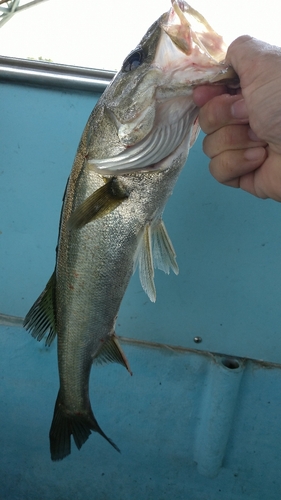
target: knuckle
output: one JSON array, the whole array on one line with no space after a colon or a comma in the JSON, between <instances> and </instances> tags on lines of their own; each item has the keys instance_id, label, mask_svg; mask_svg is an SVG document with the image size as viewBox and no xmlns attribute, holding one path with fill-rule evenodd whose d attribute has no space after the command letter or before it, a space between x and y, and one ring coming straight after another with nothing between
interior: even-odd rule
<instances>
[{"instance_id":1,"label":"knuckle","mask_svg":"<svg viewBox=\"0 0 281 500\"><path fill-rule=\"evenodd\" d=\"M229 132L228 127L224 127L206 136L203 141L203 150L206 155L210 158L212 158L222 153L229 148Z\"/></svg>"},{"instance_id":2,"label":"knuckle","mask_svg":"<svg viewBox=\"0 0 281 500\"><path fill-rule=\"evenodd\" d=\"M237 100L237 96L232 96L228 94L223 94L213 98L209 101L200 109L199 116L199 122L202 129L205 133L209 134L221 128L226 125L231 124L233 120L231 113L231 107L233 100Z\"/></svg>"},{"instance_id":3,"label":"knuckle","mask_svg":"<svg viewBox=\"0 0 281 500\"><path fill-rule=\"evenodd\" d=\"M240 165L239 152L228 150L230 151L225 151L219 154L212 159L210 163L210 170L211 174L215 177L218 182L223 183L231 181L239 176L237 169L237 165Z\"/></svg>"},{"instance_id":4,"label":"knuckle","mask_svg":"<svg viewBox=\"0 0 281 500\"><path fill-rule=\"evenodd\" d=\"M210 142L212 139L210 135L208 135L204 137L202 145L203 152L210 158L212 158L210 145Z\"/></svg>"},{"instance_id":5,"label":"knuckle","mask_svg":"<svg viewBox=\"0 0 281 500\"><path fill-rule=\"evenodd\" d=\"M199 121L201 129L207 134L212 132L218 128L219 124L219 120L217 116L216 108L214 105L213 100L205 104L201 109L199 113Z\"/></svg>"}]
</instances>

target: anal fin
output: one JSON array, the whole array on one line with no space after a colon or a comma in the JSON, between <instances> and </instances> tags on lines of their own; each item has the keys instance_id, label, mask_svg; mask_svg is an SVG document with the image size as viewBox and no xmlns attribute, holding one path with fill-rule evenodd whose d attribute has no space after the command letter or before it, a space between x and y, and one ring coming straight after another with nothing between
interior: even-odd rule
<instances>
[{"instance_id":1,"label":"anal fin","mask_svg":"<svg viewBox=\"0 0 281 500\"><path fill-rule=\"evenodd\" d=\"M97 354L94 359L97 363L110 362L115 362L120 364L124 366L132 376L132 372L127 359L118 341L117 337L114 333L110 338L106 340Z\"/></svg>"},{"instance_id":2,"label":"anal fin","mask_svg":"<svg viewBox=\"0 0 281 500\"><path fill-rule=\"evenodd\" d=\"M49 333L46 339L45 345L49 347L56 335L56 314L55 310L56 304L55 300L56 286L56 273L54 271L45 288L27 314L24 320L23 326L32 333L30 334L40 342L49 329Z\"/></svg>"}]
</instances>

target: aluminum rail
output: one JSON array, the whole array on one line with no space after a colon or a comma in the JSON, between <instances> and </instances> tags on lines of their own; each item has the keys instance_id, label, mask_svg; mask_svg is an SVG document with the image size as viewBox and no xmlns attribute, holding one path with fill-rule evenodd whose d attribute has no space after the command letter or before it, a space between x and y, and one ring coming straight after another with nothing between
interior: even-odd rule
<instances>
[{"instance_id":1,"label":"aluminum rail","mask_svg":"<svg viewBox=\"0 0 281 500\"><path fill-rule=\"evenodd\" d=\"M18 82L21 83L47 87L55 87L87 91L91 92L95 91L102 92L112 80L116 73L115 71L88 68L68 65L58 64L50 62L39 61L22 59L4 56L0 56L0 81Z\"/></svg>"}]
</instances>

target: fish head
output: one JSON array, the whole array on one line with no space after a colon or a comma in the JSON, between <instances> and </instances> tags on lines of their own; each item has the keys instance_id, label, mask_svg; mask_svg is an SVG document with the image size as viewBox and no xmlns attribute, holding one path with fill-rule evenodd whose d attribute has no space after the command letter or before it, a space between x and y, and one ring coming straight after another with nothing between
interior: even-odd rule
<instances>
[{"instance_id":1,"label":"fish head","mask_svg":"<svg viewBox=\"0 0 281 500\"><path fill-rule=\"evenodd\" d=\"M196 119L195 105L192 99L192 92L194 87L201 84L231 81L237 77L233 69L224 64L227 48L221 36L214 31L201 14L184 1L172 0L172 7L153 24L137 46L124 61L121 69L105 92L103 102L106 118L114 127L115 135L100 152L93 152L91 163L96 171L114 175L150 168L152 164L160 169L166 168L166 163L159 167L159 161L176 149ZM99 158L106 159L100 163ZM106 160L110 156L112 161ZM153 150L154 154L149 153Z\"/></svg>"},{"instance_id":2,"label":"fish head","mask_svg":"<svg viewBox=\"0 0 281 500\"><path fill-rule=\"evenodd\" d=\"M165 16L165 13L149 29L138 45L125 59L120 70L104 93L106 109L116 127L121 144L126 147L130 146L143 139L151 130L153 126L155 117L155 93L161 79L162 70L153 64L161 36L162 32L162 22Z\"/></svg>"}]
</instances>

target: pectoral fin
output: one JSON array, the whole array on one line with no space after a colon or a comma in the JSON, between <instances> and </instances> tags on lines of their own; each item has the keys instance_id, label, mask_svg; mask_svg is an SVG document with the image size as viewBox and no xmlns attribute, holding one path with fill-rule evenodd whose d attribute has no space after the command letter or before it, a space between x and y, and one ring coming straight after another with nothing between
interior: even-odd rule
<instances>
[{"instance_id":1,"label":"pectoral fin","mask_svg":"<svg viewBox=\"0 0 281 500\"><path fill-rule=\"evenodd\" d=\"M92 221L102 217L108 214L120 205L129 195L126 189L120 180L115 177L113 177L91 195L73 212L68 221L68 226L70 230L75 229L79 229Z\"/></svg>"},{"instance_id":2,"label":"pectoral fin","mask_svg":"<svg viewBox=\"0 0 281 500\"><path fill-rule=\"evenodd\" d=\"M56 323L55 310L56 276L54 271L44 290L28 312L24 320L23 326L32 333L30 334L39 341L41 341L48 330L50 331L46 339L45 345L49 347L56 335Z\"/></svg>"},{"instance_id":3,"label":"pectoral fin","mask_svg":"<svg viewBox=\"0 0 281 500\"><path fill-rule=\"evenodd\" d=\"M119 343L115 334L113 334L109 339L105 341L98 353L94 359L97 363L110 362L115 362L123 365L129 372L132 376L132 373L130 367L126 357Z\"/></svg>"}]
</instances>

